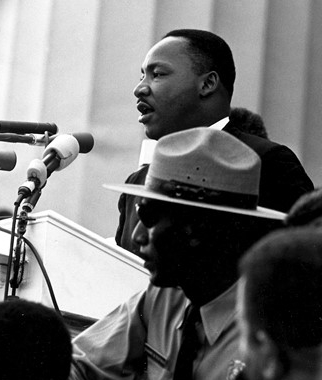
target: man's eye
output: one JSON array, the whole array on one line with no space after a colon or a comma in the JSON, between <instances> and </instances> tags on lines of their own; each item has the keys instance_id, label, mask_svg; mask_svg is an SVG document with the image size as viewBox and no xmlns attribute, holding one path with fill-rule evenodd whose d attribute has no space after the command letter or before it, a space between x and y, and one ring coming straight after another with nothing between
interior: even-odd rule
<instances>
[{"instance_id":1,"label":"man's eye","mask_svg":"<svg viewBox=\"0 0 322 380\"><path fill-rule=\"evenodd\" d=\"M158 72L153 72L153 76L154 78L159 77L165 75L164 73Z\"/></svg>"}]
</instances>

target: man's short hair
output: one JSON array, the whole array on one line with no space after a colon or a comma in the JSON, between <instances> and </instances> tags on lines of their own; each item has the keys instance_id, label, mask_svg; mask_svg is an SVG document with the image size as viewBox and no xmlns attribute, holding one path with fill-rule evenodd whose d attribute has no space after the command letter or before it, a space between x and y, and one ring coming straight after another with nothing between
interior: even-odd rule
<instances>
[{"instance_id":1,"label":"man's short hair","mask_svg":"<svg viewBox=\"0 0 322 380\"><path fill-rule=\"evenodd\" d=\"M62 317L55 311L39 303L20 299L16 300L0 302L0 378L8 380L14 379L37 380L66 380L69 375L72 357L72 348L69 333L63 321Z\"/></svg>"},{"instance_id":2,"label":"man's short hair","mask_svg":"<svg viewBox=\"0 0 322 380\"><path fill-rule=\"evenodd\" d=\"M308 224L317 226L322 226L322 188L318 188L301 196L295 203L290 210L286 218L285 223L288 226L303 226Z\"/></svg>"},{"instance_id":3,"label":"man's short hair","mask_svg":"<svg viewBox=\"0 0 322 380\"><path fill-rule=\"evenodd\" d=\"M250 134L258 136L264 138L268 139L268 134L263 121L262 117L258 114L251 111L245 108L237 107L233 107L235 108L231 108L229 117L232 122L236 122L236 124L241 131Z\"/></svg>"},{"instance_id":4,"label":"man's short hair","mask_svg":"<svg viewBox=\"0 0 322 380\"><path fill-rule=\"evenodd\" d=\"M231 50L227 43L220 37L213 33L204 30L186 29L177 29L167 33L163 38L170 37L180 37L185 38L188 42L190 56L194 65L194 69L198 75L199 74L205 73L213 70L216 71L220 78L221 82L226 89L230 97L232 97L235 79L236 75L233 57Z\"/></svg>"},{"instance_id":5,"label":"man's short hair","mask_svg":"<svg viewBox=\"0 0 322 380\"><path fill-rule=\"evenodd\" d=\"M294 228L294 229L275 231L254 245L243 258L240 263L240 274L246 279L245 296L245 303L246 317L253 330L259 329L264 330L279 347L295 349L315 347L322 343L322 236L318 229L310 228Z\"/></svg>"}]
</instances>

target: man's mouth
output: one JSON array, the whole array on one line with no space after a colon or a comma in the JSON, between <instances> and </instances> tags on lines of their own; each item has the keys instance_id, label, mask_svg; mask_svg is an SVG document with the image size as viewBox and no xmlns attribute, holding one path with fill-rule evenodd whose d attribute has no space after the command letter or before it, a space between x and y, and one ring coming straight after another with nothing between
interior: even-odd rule
<instances>
[{"instance_id":1,"label":"man's mouth","mask_svg":"<svg viewBox=\"0 0 322 380\"><path fill-rule=\"evenodd\" d=\"M138 253L138 255L144 262L143 264L144 268L145 268L150 271L154 267L153 262L148 254L140 250Z\"/></svg>"},{"instance_id":2,"label":"man's mouth","mask_svg":"<svg viewBox=\"0 0 322 380\"><path fill-rule=\"evenodd\" d=\"M141 101L139 103L138 101L137 108L138 110L141 114L141 116L144 116L149 114L153 112L154 111L153 107L151 107L148 103Z\"/></svg>"}]
</instances>

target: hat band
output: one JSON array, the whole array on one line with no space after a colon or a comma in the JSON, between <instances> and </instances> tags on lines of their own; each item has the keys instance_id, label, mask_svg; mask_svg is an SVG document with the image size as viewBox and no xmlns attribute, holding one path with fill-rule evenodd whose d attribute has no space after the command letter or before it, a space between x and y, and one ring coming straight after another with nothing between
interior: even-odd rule
<instances>
[{"instance_id":1,"label":"hat band","mask_svg":"<svg viewBox=\"0 0 322 380\"><path fill-rule=\"evenodd\" d=\"M244 194L211 189L183 183L175 180L166 181L151 176L147 176L145 185L147 189L166 195L172 198L177 198L199 202L202 202L217 205L247 209L256 209L258 202L258 196L253 194Z\"/></svg>"}]
</instances>

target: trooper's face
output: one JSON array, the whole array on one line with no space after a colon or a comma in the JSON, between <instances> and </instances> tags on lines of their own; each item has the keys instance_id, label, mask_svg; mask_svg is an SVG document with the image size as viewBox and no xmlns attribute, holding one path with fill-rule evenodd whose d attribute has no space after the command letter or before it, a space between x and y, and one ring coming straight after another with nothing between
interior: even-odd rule
<instances>
[{"instance_id":1,"label":"trooper's face","mask_svg":"<svg viewBox=\"0 0 322 380\"><path fill-rule=\"evenodd\" d=\"M151 276L149 281L156 286L167 287L174 287L178 285L177 280L178 258L179 254L173 245L173 238L176 234L176 230L173 212L174 206L168 203L144 198L138 206L137 209L138 216L140 220L132 234L133 239L140 247L140 251L139 255L144 261L144 267L149 270Z\"/></svg>"}]
</instances>

